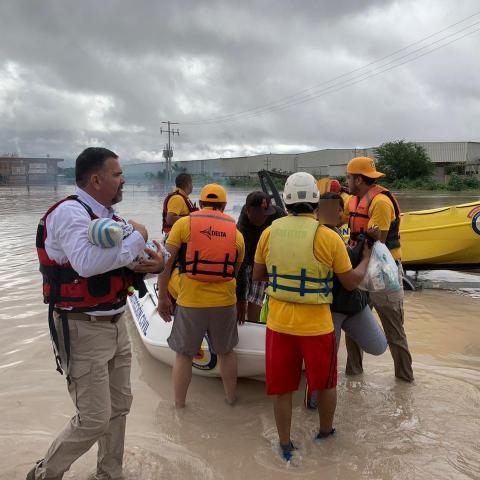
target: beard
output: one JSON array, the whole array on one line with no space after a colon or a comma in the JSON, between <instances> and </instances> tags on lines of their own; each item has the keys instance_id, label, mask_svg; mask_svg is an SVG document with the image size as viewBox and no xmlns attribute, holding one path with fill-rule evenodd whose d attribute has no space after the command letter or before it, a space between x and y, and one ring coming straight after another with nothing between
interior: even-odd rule
<instances>
[{"instance_id":1,"label":"beard","mask_svg":"<svg viewBox=\"0 0 480 480\"><path fill-rule=\"evenodd\" d=\"M120 187L116 194L112 200L112 205L114 205L118 203L122 200L123 194L123 192L121 188Z\"/></svg>"}]
</instances>

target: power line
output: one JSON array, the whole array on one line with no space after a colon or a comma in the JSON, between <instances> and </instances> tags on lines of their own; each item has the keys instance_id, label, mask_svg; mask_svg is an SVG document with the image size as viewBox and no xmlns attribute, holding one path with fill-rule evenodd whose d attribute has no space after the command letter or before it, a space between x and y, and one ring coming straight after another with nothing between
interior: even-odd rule
<instances>
[{"instance_id":1,"label":"power line","mask_svg":"<svg viewBox=\"0 0 480 480\"><path fill-rule=\"evenodd\" d=\"M326 94L338 90L338 85L348 86L352 85L383 72L398 67L457 41L469 35L476 33L478 29L472 31L419 55L414 54L430 47L444 40L451 38L465 30L480 24L479 21L458 31L426 45L405 55L385 64L374 67L377 69L390 65L406 57L415 55L407 60L391 67L378 72L367 71L352 79L347 79L342 82L335 84L335 83L319 91L318 88L322 85L327 85L333 81L331 80L323 83L318 86L308 89L311 93L293 95L291 100L273 102L271 107L259 107L251 109L251 113L243 114L233 114L197 123L202 124L225 122L242 118L250 118L297 105ZM352 74L353 72L348 73L341 76L344 77ZM363 76L365 78L358 79ZM357 69L354 72L361 70Z\"/></svg>"},{"instance_id":2,"label":"power line","mask_svg":"<svg viewBox=\"0 0 480 480\"><path fill-rule=\"evenodd\" d=\"M383 64L381 62L424 42L476 16L480 15L480 11L464 18L442 29L404 47L367 64L323 82L317 85L280 99L263 105L238 112L208 119L201 121L185 122L190 125L196 125L226 122L242 118L249 118L300 104L328 93L338 90L339 85L344 85L342 88L352 85L359 82L358 77L335 83L338 80L352 75L371 66L376 65L374 69L380 69L427 49L443 41L456 36L460 33L478 25L480 22L476 22L436 40L391 61ZM397 67L433 52L467 36L475 33L479 30L477 29L416 56L389 68L378 72L367 71L359 75L361 77L367 75L362 81L366 79ZM326 87L318 91L319 88L329 84L333 84L328 87Z\"/></svg>"},{"instance_id":3,"label":"power line","mask_svg":"<svg viewBox=\"0 0 480 480\"><path fill-rule=\"evenodd\" d=\"M459 37L406 60L397 64L392 65L388 68L382 68L395 62L391 62L380 67L379 71L368 72L361 74L359 78L347 80L336 85L335 84L320 91L309 95L295 101L290 102L271 107L258 112L243 116L242 119L248 119L268 113L280 111L309 101L338 91L389 71L429 54L476 32L480 31L480 27ZM236 118L224 120L224 122L236 120Z\"/></svg>"}]
</instances>

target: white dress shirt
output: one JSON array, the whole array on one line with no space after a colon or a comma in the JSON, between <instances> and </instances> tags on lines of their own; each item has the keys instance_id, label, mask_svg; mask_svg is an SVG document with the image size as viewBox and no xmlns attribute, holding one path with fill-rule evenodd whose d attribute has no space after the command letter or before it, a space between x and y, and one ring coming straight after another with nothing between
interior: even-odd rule
<instances>
[{"instance_id":1,"label":"white dress shirt","mask_svg":"<svg viewBox=\"0 0 480 480\"><path fill-rule=\"evenodd\" d=\"M49 258L59 264L63 264L69 261L73 269L82 277L89 277L100 274L125 266L135 259L145 249L145 242L142 235L136 230L118 245L111 248L102 248L91 243L88 239L88 229L91 219L85 208L78 201L72 200L63 202L48 216L46 221L47 235L45 242L45 249ZM106 208L86 192L78 187L75 193L81 201L88 205L99 218L112 218L115 210ZM91 315L109 315L123 311L125 307L114 311L91 312Z\"/></svg>"}]
</instances>

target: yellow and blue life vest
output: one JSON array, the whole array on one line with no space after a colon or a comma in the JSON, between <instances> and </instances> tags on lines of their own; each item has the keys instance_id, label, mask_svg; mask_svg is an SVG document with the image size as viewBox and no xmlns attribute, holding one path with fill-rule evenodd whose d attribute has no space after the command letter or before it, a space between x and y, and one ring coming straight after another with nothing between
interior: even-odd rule
<instances>
[{"instance_id":1,"label":"yellow and blue life vest","mask_svg":"<svg viewBox=\"0 0 480 480\"><path fill-rule=\"evenodd\" d=\"M266 263L269 279L267 294L277 300L295 303L318 304L332 303L333 272L331 267L320 262L314 255L314 243L317 230L320 225L316 219L308 216L290 216L276 220L272 223L270 236L269 251L266 258Z\"/></svg>"}]
</instances>

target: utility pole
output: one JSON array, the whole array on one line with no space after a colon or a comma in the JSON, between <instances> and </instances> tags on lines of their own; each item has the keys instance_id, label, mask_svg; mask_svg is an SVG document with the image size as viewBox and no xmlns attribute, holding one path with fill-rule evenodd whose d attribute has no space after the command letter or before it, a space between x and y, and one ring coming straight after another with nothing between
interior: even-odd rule
<instances>
[{"instance_id":1,"label":"utility pole","mask_svg":"<svg viewBox=\"0 0 480 480\"><path fill-rule=\"evenodd\" d=\"M179 135L179 129L175 130L170 127L173 125L178 125L178 122L162 121L161 124L167 124L167 129L160 127L160 134L167 133L168 135L168 144L165 145L163 152L163 156L166 162L166 179L169 183L172 178L172 164L173 150L171 147L171 135L175 135L175 134Z\"/></svg>"},{"instance_id":2,"label":"utility pole","mask_svg":"<svg viewBox=\"0 0 480 480\"><path fill-rule=\"evenodd\" d=\"M269 157L267 156L264 162L265 166L265 168L266 170L270 170L271 161Z\"/></svg>"}]
</instances>

